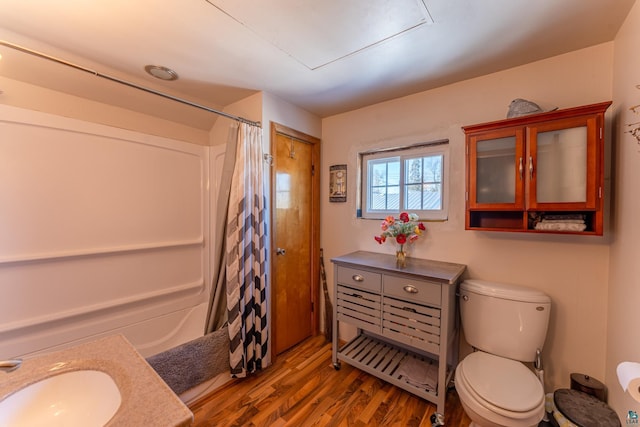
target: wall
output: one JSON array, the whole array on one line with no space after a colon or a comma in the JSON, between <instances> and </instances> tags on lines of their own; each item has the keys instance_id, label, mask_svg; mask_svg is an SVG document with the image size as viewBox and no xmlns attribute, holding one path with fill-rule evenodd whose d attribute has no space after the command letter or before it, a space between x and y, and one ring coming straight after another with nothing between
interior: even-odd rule
<instances>
[{"instance_id":1,"label":"wall","mask_svg":"<svg viewBox=\"0 0 640 427\"><path fill-rule=\"evenodd\" d=\"M322 124L320 118L308 112L269 93L263 92L264 120L265 137L270 141L270 127L272 122L278 123L298 131L317 138L321 138ZM269 137L266 136L269 132Z\"/></svg>"},{"instance_id":2,"label":"wall","mask_svg":"<svg viewBox=\"0 0 640 427\"><path fill-rule=\"evenodd\" d=\"M111 333L124 333L143 355L150 355L202 335L209 289L209 198L208 193L209 173L208 148L191 143L1 104L0 153L2 216L0 223L0 292L7 297L0 299L0 358L40 353ZM31 95L44 95L52 106L68 102L82 111L81 100L31 86L11 83L9 95L27 105ZM157 125L168 130L168 134L180 134L180 127L149 117L139 117L141 127ZM97 108L117 122L127 112L87 102L87 110ZM35 98L33 106L42 105Z\"/></svg>"},{"instance_id":3,"label":"wall","mask_svg":"<svg viewBox=\"0 0 640 427\"><path fill-rule=\"evenodd\" d=\"M412 248L413 256L467 264L466 277L519 284L538 288L550 295L553 301L550 326L544 351L547 389L569 385L570 372L583 372L600 379L604 378L608 267L609 259L608 234L604 237L537 235L464 231L464 136L461 126L505 118L510 100L523 97L536 102L544 108L556 106L561 108L611 100L613 42L586 49L478 78L393 100L324 119L322 124L323 150L323 173L330 165L346 163L348 167L348 203L328 203L328 179L323 178L321 240L327 259L356 250L392 253L392 244L380 246L372 238L380 232L379 221L355 219L356 163L357 153L364 150L446 138L450 139L450 200L448 221L427 224L427 237ZM343 338L353 335L353 330L341 330ZM333 287L333 276L328 276Z\"/></svg>"},{"instance_id":4,"label":"wall","mask_svg":"<svg viewBox=\"0 0 640 427\"><path fill-rule=\"evenodd\" d=\"M208 145L208 133L202 130L197 129L174 122L153 117L148 115L52 90L0 76L0 103L14 106L107 125L163 137L177 139L201 145Z\"/></svg>"},{"instance_id":5,"label":"wall","mask_svg":"<svg viewBox=\"0 0 640 427\"><path fill-rule=\"evenodd\" d=\"M259 92L246 98L225 107L223 110L226 113L261 123L263 114L262 107L263 92ZM227 143L228 131L230 127L235 125L235 121L222 117L217 118L209 134L209 145L213 146L220 145L224 145Z\"/></svg>"},{"instance_id":6,"label":"wall","mask_svg":"<svg viewBox=\"0 0 640 427\"><path fill-rule=\"evenodd\" d=\"M613 177L614 189L612 209L612 226L610 256L609 293L607 336L606 384L609 390L609 403L616 410L624 426L629 411L633 410L640 414L640 403L634 401L619 385L616 373L616 366L623 361L640 362L640 330L638 326L638 307L640 303L640 264L638 260L640 236L640 229L637 216L640 211L640 204L638 196L638 183L640 183L640 144L628 131L640 123L640 115L634 113L629 109L640 104L640 59L637 54L640 43L640 3L636 2L615 40L613 87L616 120L614 154L615 173Z\"/></svg>"}]
</instances>

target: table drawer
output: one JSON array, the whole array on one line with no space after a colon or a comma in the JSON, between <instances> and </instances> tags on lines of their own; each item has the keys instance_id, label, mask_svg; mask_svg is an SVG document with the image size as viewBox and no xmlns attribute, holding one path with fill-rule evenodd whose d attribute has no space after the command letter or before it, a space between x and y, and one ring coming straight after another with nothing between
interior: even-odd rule
<instances>
[{"instance_id":1,"label":"table drawer","mask_svg":"<svg viewBox=\"0 0 640 427\"><path fill-rule=\"evenodd\" d=\"M415 280L396 276L384 275L383 277L384 295L392 296L409 301L438 306L441 306L441 295L442 285L420 280Z\"/></svg>"},{"instance_id":2,"label":"table drawer","mask_svg":"<svg viewBox=\"0 0 640 427\"><path fill-rule=\"evenodd\" d=\"M428 307L392 298L384 297L383 308L383 335L402 343L421 349L433 354L438 354L440 346L441 322L441 312L439 308Z\"/></svg>"},{"instance_id":3,"label":"table drawer","mask_svg":"<svg viewBox=\"0 0 640 427\"><path fill-rule=\"evenodd\" d=\"M368 330L373 332L380 333L381 327L381 296L376 294L349 287L338 285L336 296L336 305L338 320L350 323L362 329Z\"/></svg>"},{"instance_id":4,"label":"table drawer","mask_svg":"<svg viewBox=\"0 0 640 427\"><path fill-rule=\"evenodd\" d=\"M362 289L374 292L381 292L381 287L382 278L381 274L363 270L344 267L338 267L337 277L338 283L345 285Z\"/></svg>"}]
</instances>

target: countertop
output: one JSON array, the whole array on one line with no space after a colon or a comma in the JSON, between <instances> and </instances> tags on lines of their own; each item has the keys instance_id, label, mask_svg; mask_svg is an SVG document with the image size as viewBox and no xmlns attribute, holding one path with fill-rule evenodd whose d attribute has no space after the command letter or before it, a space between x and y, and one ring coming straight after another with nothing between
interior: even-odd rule
<instances>
[{"instance_id":1,"label":"countertop","mask_svg":"<svg viewBox=\"0 0 640 427\"><path fill-rule=\"evenodd\" d=\"M120 389L122 404L106 426L131 427L149 426L160 427L175 427L190 426L193 421L193 414L173 392L129 342L121 335L110 336L62 350L24 360L21 367L11 373L0 373L0 401L27 385L63 372L88 369L101 371L110 375Z\"/></svg>"},{"instance_id":2,"label":"countertop","mask_svg":"<svg viewBox=\"0 0 640 427\"><path fill-rule=\"evenodd\" d=\"M391 273L413 276L420 279L426 279L443 284L456 284L459 278L466 269L466 265L425 259L408 257L406 267L400 269L396 265L396 257L392 255L363 251L358 251L330 259L332 263L352 266L357 268L368 267L384 270Z\"/></svg>"}]
</instances>

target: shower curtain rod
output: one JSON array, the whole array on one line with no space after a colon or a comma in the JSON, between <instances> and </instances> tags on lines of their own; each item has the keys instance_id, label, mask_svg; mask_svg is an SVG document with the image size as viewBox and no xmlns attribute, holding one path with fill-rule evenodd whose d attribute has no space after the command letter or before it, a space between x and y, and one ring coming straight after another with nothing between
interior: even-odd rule
<instances>
[{"instance_id":1,"label":"shower curtain rod","mask_svg":"<svg viewBox=\"0 0 640 427\"><path fill-rule=\"evenodd\" d=\"M251 121L242 117L223 112L200 104L171 95L111 76L99 72L40 52L0 39L0 45L31 55L73 68L78 70L83 71L98 77L155 95L193 107L207 111L236 121L260 128L262 127L260 122Z\"/></svg>"}]
</instances>

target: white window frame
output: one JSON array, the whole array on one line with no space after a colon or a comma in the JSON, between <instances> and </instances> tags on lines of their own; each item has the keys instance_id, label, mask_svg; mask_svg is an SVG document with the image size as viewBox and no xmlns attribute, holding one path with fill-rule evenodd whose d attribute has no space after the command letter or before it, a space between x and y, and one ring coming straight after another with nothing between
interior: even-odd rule
<instances>
[{"instance_id":1,"label":"white window frame","mask_svg":"<svg viewBox=\"0 0 640 427\"><path fill-rule=\"evenodd\" d=\"M359 153L359 160L360 176L358 216L367 219L383 219L389 215L397 216L401 212L416 213L421 220L443 221L448 219L449 189L449 140L440 140L435 142L422 143L401 147L373 150ZM404 182L405 178L404 167L405 160L418 157L436 156L442 154L442 192L441 209L435 210L418 210L404 208ZM398 157L400 161L400 188L399 192L400 204L400 210L373 210L369 209L370 172L368 166L371 160L384 159Z\"/></svg>"}]
</instances>

